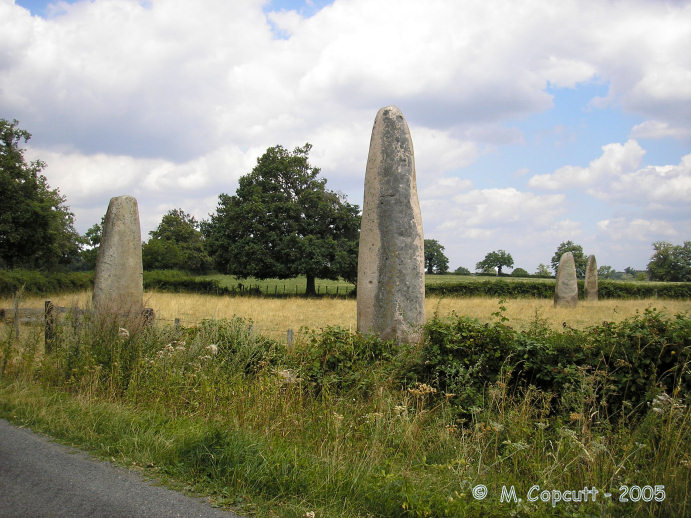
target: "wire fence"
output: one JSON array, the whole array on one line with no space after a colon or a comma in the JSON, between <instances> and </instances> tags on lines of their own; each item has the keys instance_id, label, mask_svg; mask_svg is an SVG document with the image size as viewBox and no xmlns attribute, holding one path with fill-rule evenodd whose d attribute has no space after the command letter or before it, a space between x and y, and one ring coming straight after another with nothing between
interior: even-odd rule
<instances>
[{"instance_id":1,"label":"wire fence","mask_svg":"<svg viewBox=\"0 0 691 518\"><path fill-rule=\"evenodd\" d=\"M70 308L53 305L50 300L46 300L43 308L20 307L16 299L14 308L0 308L0 321L12 325L11 330L15 339L19 339L20 331L20 324L44 325L46 350L49 350L55 336L55 328L59 315L72 314L78 319L91 311L74 307ZM280 328L264 325L256 325L251 323L248 330L277 340L284 340L289 345L293 344L296 333L293 329ZM184 327L190 327L197 326L202 319L165 318L155 316L154 310L150 308L143 308L141 315L147 323L164 322L178 330Z\"/></svg>"}]
</instances>

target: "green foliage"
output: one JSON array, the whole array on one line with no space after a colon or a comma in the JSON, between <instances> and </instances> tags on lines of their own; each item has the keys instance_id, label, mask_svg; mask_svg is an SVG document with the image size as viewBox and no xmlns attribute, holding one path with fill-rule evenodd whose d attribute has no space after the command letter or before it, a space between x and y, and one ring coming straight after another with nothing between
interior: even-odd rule
<instances>
[{"instance_id":1,"label":"green foliage","mask_svg":"<svg viewBox=\"0 0 691 518\"><path fill-rule=\"evenodd\" d=\"M512 271L511 276L514 277L530 277L530 275L525 269L521 268L516 268Z\"/></svg>"},{"instance_id":2,"label":"green foliage","mask_svg":"<svg viewBox=\"0 0 691 518\"><path fill-rule=\"evenodd\" d=\"M494 323L485 325L462 317L431 320L425 327L425 341L417 347L400 346L333 327L306 334L289 349L252 331L247 319L209 320L191 328L98 320L76 312L56 322L56 346L49 354L39 355L41 334L23 333L22 345L0 337L0 362L7 365L0 379L0 417L50 434L129 467L135 466L206 495L244 515L293 517L314 514L326 518L441 516L556 516L585 518L592 516L684 516L688 490L688 446L691 436L688 404L691 321L688 316L667 317L652 309L618 324L607 323L582 331L552 331L539 315L525 332L509 328L501 300ZM585 484L618 494L619 485L664 484L667 496L664 502L594 503L499 502L501 487L515 485L519 499L535 483L544 488L580 488ZM476 501L471 490L480 483L489 487L489 498Z\"/></svg>"},{"instance_id":3,"label":"green foliage","mask_svg":"<svg viewBox=\"0 0 691 518\"><path fill-rule=\"evenodd\" d=\"M25 130L18 129L18 120L11 122L0 118L0 208L0 266L11 268L30 268L53 269L60 265L67 265L77 257L80 243L80 237L73 227L74 216L65 204L65 198L59 194L58 189L51 189L41 172L45 166L44 162L37 160L27 164L24 157L24 150L19 147L21 141L27 142L32 136Z\"/></svg>"},{"instance_id":4,"label":"green foliage","mask_svg":"<svg viewBox=\"0 0 691 518\"><path fill-rule=\"evenodd\" d=\"M542 263L540 263L535 273L535 277L548 278L552 276L552 275L547 267L547 266Z\"/></svg>"},{"instance_id":5,"label":"green foliage","mask_svg":"<svg viewBox=\"0 0 691 518\"><path fill-rule=\"evenodd\" d=\"M295 367L301 370L301 375L317 393L331 394L356 389L360 395L369 393L375 384L378 364L391 362L403 346L398 345L393 342L379 340L373 336L364 336L352 333L343 328L330 326L318 332L312 331L309 336L307 344L297 352Z\"/></svg>"},{"instance_id":6,"label":"green foliage","mask_svg":"<svg viewBox=\"0 0 691 518\"><path fill-rule=\"evenodd\" d=\"M462 266L459 266L455 271L454 269L454 273L458 275L471 275L471 273L469 269Z\"/></svg>"},{"instance_id":7,"label":"green foliage","mask_svg":"<svg viewBox=\"0 0 691 518\"><path fill-rule=\"evenodd\" d=\"M510 268L513 267L514 261L510 254L503 250L498 250L496 251L488 252L483 260L476 264L476 270L486 273L492 271L496 268L497 276L500 276L502 272L502 268L505 266Z\"/></svg>"},{"instance_id":8,"label":"green foliage","mask_svg":"<svg viewBox=\"0 0 691 518\"><path fill-rule=\"evenodd\" d=\"M33 270L17 270L0 270L0 296L12 296L21 286L25 286L24 293L31 295L46 295L87 290L93 288L93 272L44 272Z\"/></svg>"},{"instance_id":9,"label":"green foliage","mask_svg":"<svg viewBox=\"0 0 691 518\"><path fill-rule=\"evenodd\" d=\"M582 246L576 244L569 240L569 241L560 243L550 262L552 268L555 274L556 275L560 259L563 254L567 252L572 252L574 258L576 269L577 277L582 278L584 277L587 266L587 257L584 255Z\"/></svg>"},{"instance_id":10,"label":"green foliage","mask_svg":"<svg viewBox=\"0 0 691 518\"><path fill-rule=\"evenodd\" d=\"M169 292L203 293L212 294L227 294L232 292L226 288L221 286L217 280L213 279L195 277L178 270L153 270L151 271L145 271L143 275L143 284L145 290L149 290Z\"/></svg>"},{"instance_id":11,"label":"green foliage","mask_svg":"<svg viewBox=\"0 0 691 518\"><path fill-rule=\"evenodd\" d=\"M201 224L209 253L219 271L243 277L287 279L302 274L307 276L307 292L313 295L315 278L354 280L357 272L357 247L360 221L358 207L347 202L344 196L325 189L326 180L318 178L319 169L308 164L309 143L290 153L281 146L270 147L259 159L252 172L240 178L236 195L220 194L216 215L212 215L210 221Z\"/></svg>"},{"instance_id":12,"label":"green foliage","mask_svg":"<svg viewBox=\"0 0 691 518\"><path fill-rule=\"evenodd\" d=\"M685 241L683 245L672 245L670 242L658 241L652 244L654 252L647 266L647 270L651 280L678 282L687 282L691 281L691 241Z\"/></svg>"},{"instance_id":13,"label":"green foliage","mask_svg":"<svg viewBox=\"0 0 691 518\"><path fill-rule=\"evenodd\" d=\"M426 325L424 346L416 369L420 381L435 387L439 393L453 393L460 412L469 415L474 407L482 406L485 385L510 378L514 390L526 390L530 385L562 397L555 404L562 405L561 411L576 411L567 393L581 390L585 375L594 392L593 397L602 403L597 411L609 418L645 414L648 410L645 404L658 391L687 393L691 388L691 375L688 370L688 363L691 358L691 319L681 315L669 320L654 309L619 323L605 323L583 331L566 328L563 333L556 333L538 322L525 334L504 325L504 319L490 326L461 316L447 320L435 319Z\"/></svg>"},{"instance_id":14,"label":"green foliage","mask_svg":"<svg viewBox=\"0 0 691 518\"><path fill-rule=\"evenodd\" d=\"M616 273L616 272L611 266L607 265L603 265L598 268L598 278L601 279L609 279L613 278Z\"/></svg>"},{"instance_id":15,"label":"green foliage","mask_svg":"<svg viewBox=\"0 0 691 518\"><path fill-rule=\"evenodd\" d=\"M554 280L529 280L523 281L508 279L493 279L491 280L467 280L448 282L427 283L425 290L427 295L447 295L458 296L523 297L552 298L554 294ZM601 280L598 285L598 296L603 299L610 298L651 298L655 297L680 299L691 298L691 283L652 283L628 282ZM583 280L578 280L579 293L583 294Z\"/></svg>"},{"instance_id":16,"label":"green foliage","mask_svg":"<svg viewBox=\"0 0 691 518\"><path fill-rule=\"evenodd\" d=\"M82 243L87 246L81 250L80 255L84 265L84 269L89 270L94 270L95 268L99 247L102 237L102 231L105 220L105 214L101 220L101 224L95 224L87 230L84 236L82 236Z\"/></svg>"},{"instance_id":17,"label":"green foliage","mask_svg":"<svg viewBox=\"0 0 691 518\"><path fill-rule=\"evenodd\" d=\"M445 247L436 240L434 239L424 239L424 257L426 273L429 274L442 274L448 272L448 259L443 252Z\"/></svg>"},{"instance_id":18,"label":"green foliage","mask_svg":"<svg viewBox=\"0 0 691 518\"><path fill-rule=\"evenodd\" d=\"M150 270L175 269L184 270L201 274L208 272L211 267L211 259L206 252L202 235L199 229L199 224L193 216L186 213L181 209L173 209L164 215L158 228L150 232L151 239L142 247L142 257L144 269Z\"/></svg>"}]
</instances>

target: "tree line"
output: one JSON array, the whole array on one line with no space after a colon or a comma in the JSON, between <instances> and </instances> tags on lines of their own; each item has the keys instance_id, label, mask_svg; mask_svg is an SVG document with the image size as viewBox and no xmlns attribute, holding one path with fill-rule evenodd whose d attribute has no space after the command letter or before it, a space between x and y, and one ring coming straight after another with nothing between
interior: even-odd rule
<instances>
[{"instance_id":1,"label":"tree line","mask_svg":"<svg viewBox=\"0 0 691 518\"><path fill-rule=\"evenodd\" d=\"M241 177L235 194L220 193L216 210L207 220L199 221L181 208L170 210L142 246L142 256L145 269L180 269L202 274L212 271L244 277L285 279L303 275L307 278L307 293L315 293L315 278L356 280L360 208L348 202L345 195L326 189L326 179L319 176L321 170L308 162L311 144L290 151L279 145L267 149L250 172ZM74 216L57 188L51 188L42 172L47 165L40 160L27 162L21 144L29 141L31 133L19 128L18 120L0 120L0 268L93 270L101 237L103 219L81 235L74 229ZM644 274L652 280L691 281L691 240L682 245L660 242L653 243L654 252L645 272L627 269L626 273ZM429 274L449 273L449 263L444 246L435 239L425 239L424 244L425 271ZM503 268L514 268L513 257L503 249L489 252L475 265L478 273L502 275ZM574 255L578 276L584 276L587 259L580 245L568 241L560 244L550 262L554 273L562 253L570 250ZM616 273L610 266L600 266L600 276L612 278ZM552 274L545 264L540 264L534 275L548 277ZM526 270L515 267L512 276L530 276ZM468 269L459 266L454 273L471 274Z\"/></svg>"}]
</instances>

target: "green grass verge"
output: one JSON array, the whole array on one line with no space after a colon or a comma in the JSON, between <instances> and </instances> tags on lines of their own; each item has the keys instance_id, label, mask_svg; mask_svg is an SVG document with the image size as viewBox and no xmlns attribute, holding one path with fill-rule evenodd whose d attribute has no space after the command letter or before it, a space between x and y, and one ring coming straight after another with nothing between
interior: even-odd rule
<instances>
[{"instance_id":1,"label":"green grass verge","mask_svg":"<svg viewBox=\"0 0 691 518\"><path fill-rule=\"evenodd\" d=\"M691 417L689 406L691 320L684 316L668 317L652 311L617 324L603 324L587 330L550 331L538 318L524 333L508 327L499 310L498 322L486 325L458 317L428 322L422 346L399 345L333 328L309 334L292 349L253 332L245 319L207 321L188 329L71 316L57 328L53 351L43 355L41 333L25 333L20 344L10 336L0 337L0 415L129 466L144 467L173 484L216 497L218 502L258 516L302 517L310 511L321 517L516 516L522 517L687 516L691 460ZM551 492L595 487L616 497L576 503L529 501L529 490L536 485ZM658 502L641 500L649 494L634 490L637 501L619 502L623 488L664 486L665 498ZM501 502L502 487L513 488L521 501ZM472 493L481 483L489 489L488 497L478 501Z\"/></svg>"}]
</instances>

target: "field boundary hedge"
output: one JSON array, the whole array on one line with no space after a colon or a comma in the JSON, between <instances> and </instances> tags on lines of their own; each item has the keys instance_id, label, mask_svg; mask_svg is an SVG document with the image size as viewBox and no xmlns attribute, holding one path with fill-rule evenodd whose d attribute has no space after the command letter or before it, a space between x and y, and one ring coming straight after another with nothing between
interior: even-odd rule
<instances>
[{"instance_id":1,"label":"field boundary hedge","mask_svg":"<svg viewBox=\"0 0 691 518\"><path fill-rule=\"evenodd\" d=\"M495 280L455 282L451 283L439 283L426 285L426 295L440 295L469 297L474 296L554 298L555 281L527 281L513 282L500 279ZM602 299L659 298L684 299L691 298L691 283L639 283L603 280L599 282L598 296ZM584 281L578 280L579 297L583 298L584 290Z\"/></svg>"},{"instance_id":2,"label":"field boundary hedge","mask_svg":"<svg viewBox=\"0 0 691 518\"><path fill-rule=\"evenodd\" d=\"M534 281L514 281L497 278L489 280L474 280L434 283L426 284L426 295L435 295L467 297L475 296L553 298L555 281L538 280ZM41 295L88 290L93 287L93 272L44 272L24 270L0 270L0 296L12 296L23 284L27 295ZM276 297L272 293L264 294L260 286L242 291L221 285L218 280L198 277L176 270L144 271L144 289L167 292L194 293L226 295L250 295ZM599 283L599 299L659 298L684 299L691 299L691 282L664 283L644 282L629 282L602 280ZM579 295L583 298L584 282L579 279Z\"/></svg>"}]
</instances>

